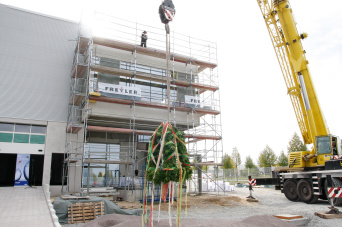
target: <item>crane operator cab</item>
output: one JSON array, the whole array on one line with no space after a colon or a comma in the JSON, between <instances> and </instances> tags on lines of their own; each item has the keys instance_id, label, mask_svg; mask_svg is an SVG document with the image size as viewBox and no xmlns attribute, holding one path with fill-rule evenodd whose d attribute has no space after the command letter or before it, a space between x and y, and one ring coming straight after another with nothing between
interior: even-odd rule
<instances>
[{"instance_id":1,"label":"crane operator cab","mask_svg":"<svg viewBox=\"0 0 342 227\"><path fill-rule=\"evenodd\" d=\"M341 154L341 140L337 137L330 135L326 135L328 136L317 136L316 139L317 162L317 165L324 165L325 161L334 159L338 158Z\"/></svg>"}]
</instances>

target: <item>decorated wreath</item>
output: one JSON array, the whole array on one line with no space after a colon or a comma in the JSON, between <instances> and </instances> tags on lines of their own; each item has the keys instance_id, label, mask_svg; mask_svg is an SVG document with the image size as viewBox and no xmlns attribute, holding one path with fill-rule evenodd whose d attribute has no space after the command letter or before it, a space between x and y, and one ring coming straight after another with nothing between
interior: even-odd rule
<instances>
[{"instance_id":1,"label":"decorated wreath","mask_svg":"<svg viewBox=\"0 0 342 227\"><path fill-rule=\"evenodd\" d=\"M146 178L148 181L152 181L157 185L166 184L171 181L176 182L182 181L186 180L191 179L192 172L187 151L185 144L185 140L184 133L180 131L175 127L172 127L171 124L166 124L168 125L161 124L154 133L150 139L148 157L148 162L147 167ZM163 144L162 157L159 157L161 148ZM155 172L158 161L160 159L159 166ZM163 136L164 138L164 144L163 141Z\"/></svg>"},{"instance_id":2,"label":"decorated wreath","mask_svg":"<svg viewBox=\"0 0 342 227\"><path fill-rule=\"evenodd\" d=\"M150 221L150 227L153 227L153 212L154 190L155 185L161 185L161 194L159 206L159 214L160 212L160 204L162 200L166 202L167 193L169 193L169 222L171 226L171 204L174 200L174 186L175 182L178 182L177 197L177 226L180 226L182 191L182 185L185 180L191 179L193 170L190 165L189 158L186 147L184 133L180 131L169 123L162 123L154 132L150 139L147 161L145 180L153 182L152 187ZM144 204L142 225L144 226L144 222L147 223L147 197L148 195L147 184L144 184ZM187 193L185 201L187 205ZM186 208L185 211L187 213Z\"/></svg>"}]
</instances>

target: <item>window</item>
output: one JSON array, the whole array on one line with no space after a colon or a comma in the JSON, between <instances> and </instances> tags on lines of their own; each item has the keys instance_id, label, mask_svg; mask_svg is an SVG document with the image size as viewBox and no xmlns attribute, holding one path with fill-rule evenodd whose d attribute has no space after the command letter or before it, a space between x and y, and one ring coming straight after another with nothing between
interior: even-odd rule
<instances>
[{"instance_id":1,"label":"window","mask_svg":"<svg viewBox=\"0 0 342 227\"><path fill-rule=\"evenodd\" d=\"M101 57L100 60L99 64L102 66L104 66L114 68L120 68L120 61L114 59Z\"/></svg>"},{"instance_id":2,"label":"window","mask_svg":"<svg viewBox=\"0 0 342 227\"><path fill-rule=\"evenodd\" d=\"M13 132L14 126L14 124L8 123L0 123L0 131L6 131Z\"/></svg>"},{"instance_id":3,"label":"window","mask_svg":"<svg viewBox=\"0 0 342 227\"><path fill-rule=\"evenodd\" d=\"M145 135L138 135L138 142L140 142L149 143L151 136Z\"/></svg>"},{"instance_id":4,"label":"window","mask_svg":"<svg viewBox=\"0 0 342 227\"><path fill-rule=\"evenodd\" d=\"M0 142L9 142L11 143L13 139L13 133L0 133Z\"/></svg>"},{"instance_id":5,"label":"window","mask_svg":"<svg viewBox=\"0 0 342 227\"><path fill-rule=\"evenodd\" d=\"M118 184L119 176L118 171L119 173L119 164L92 164L89 166L85 163L85 168L83 174L83 181L84 185L88 185L88 173L89 175L89 186L112 186ZM110 160L120 160L120 156L125 150L118 144L94 143L85 143L85 155L86 157L90 156L91 159Z\"/></svg>"},{"instance_id":6,"label":"window","mask_svg":"<svg viewBox=\"0 0 342 227\"><path fill-rule=\"evenodd\" d=\"M46 132L46 127L44 126L40 126L32 125L31 128L31 133L45 134Z\"/></svg>"},{"instance_id":7,"label":"window","mask_svg":"<svg viewBox=\"0 0 342 227\"><path fill-rule=\"evenodd\" d=\"M331 140L329 136L324 136L326 137L317 137L317 153L320 154L330 154L331 152L330 140Z\"/></svg>"},{"instance_id":8,"label":"window","mask_svg":"<svg viewBox=\"0 0 342 227\"><path fill-rule=\"evenodd\" d=\"M13 144L14 143L29 143L29 134L14 134Z\"/></svg>"},{"instance_id":9,"label":"window","mask_svg":"<svg viewBox=\"0 0 342 227\"><path fill-rule=\"evenodd\" d=\"M17 143L23 143L40 144L44 144L45 142L46 126L34 125L22 124L4 123L0 123L0 142Z\"/></svg>"},{"instance_id":10,"label":"window","mask_svg":"<svg viewBox=\"0 0 342 227\"><path fill-rule=\"evenodd\" d=\"M16 124L15 127L15 132L17 132L30 133L30 125L28 125Z\"/></svg>"},{"instance_id":11,"label":"window","mask_svg":"<svg viewBox=\"0 0 342 227\"><path fill-rule=\"evenodd\" d=\"M98 82L105 83L115 84L119 84L119 81L120 77L118 76L107 74L99 73L98 76Z\"/></svg>"},{"instance_id":12,"label":"window","mask_svg":"<svg viewBox=\"0 0 342 227\"><path fill-rule=\"evenodd\" d=\"M45 142L45 136L43 135L32 135L31 133L30 139L30 143L33 144L44 144Z\"/></svg>"}]
</instances>

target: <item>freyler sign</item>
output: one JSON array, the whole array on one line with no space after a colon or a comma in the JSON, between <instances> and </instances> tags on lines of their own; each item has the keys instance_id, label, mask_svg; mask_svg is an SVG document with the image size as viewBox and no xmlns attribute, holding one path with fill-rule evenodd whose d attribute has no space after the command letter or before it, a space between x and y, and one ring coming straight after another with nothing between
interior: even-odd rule
<instances>
[{"instance_id":1,"label":"freyler sign","mask_svg":"<svg viewBox=\"0 0 342 227\"><path fill-rule=\"evenodd\" d=\"M98 91L101 92L112 94L123 95L130 96L141 97L141 88L123 86L119 85L104 83L99 82L98 85Z\"/></svg>"},{"instance_id":2,"label":"freyler sign","mask_svg":"<svg viewBox=\"0 0 342 227\"><path fill-rule=\"evenodd\" d=\"M200 106L201 104L200 98L195 96L191 96L185 95L185 103L190 104L192 104Z\"/></svg>"},{"instance_id":3,"label":"freyler sign","mask_svg":"<svg viewBox=\"0 0 342 227\"><path fill-rule=\"evenodd\" d=\"M184 96L185 98L185 103L187 104L191 104L197 106L195 107L200 107L202 108L206 106L208 107L212 107L215 106L215 101L213 100L201 100L200 97L194 96L190 96L186 95Z\"/></svg>"}]
</instances>

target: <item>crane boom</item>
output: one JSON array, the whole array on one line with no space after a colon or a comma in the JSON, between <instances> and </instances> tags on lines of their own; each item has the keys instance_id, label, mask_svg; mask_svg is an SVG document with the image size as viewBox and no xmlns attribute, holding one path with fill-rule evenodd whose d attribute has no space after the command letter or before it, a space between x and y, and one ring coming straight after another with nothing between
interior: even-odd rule
<instances>
[{"instance_id":1,"label":"crane boom","mask_svg":"<svg viewBox=\"0 0 342 227\"><path fill-rule=\"evenodd\" d=\"M308 67L308 62L305 56L305 51L300 40L307 38L307 33L300 34L298 33L295 20L288 0L257 0L259 6L262 13L280 66L295 113L300 130L305 144L310 144L315 143L316 138L320 136L326 136L330 134L318 101ZM308 155L312 158L317 155L317 149L316 144L310 153L303 153L303 156ZM317 165L324 165L324 157ZM309 161L305 156L303 161ZM305 164L300 163L299 166L305 166ZM296 160L293 158L293 162Z\"/></svg>"}]
</instances>

